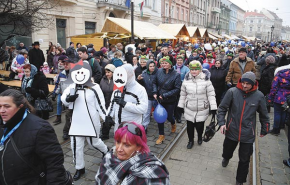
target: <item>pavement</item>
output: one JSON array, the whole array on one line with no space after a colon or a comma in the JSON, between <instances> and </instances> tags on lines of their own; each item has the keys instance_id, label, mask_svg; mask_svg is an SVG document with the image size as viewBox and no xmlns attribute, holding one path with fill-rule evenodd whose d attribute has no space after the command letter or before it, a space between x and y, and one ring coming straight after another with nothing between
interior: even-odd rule
<instances>
[{"instance_id":1,"label":"pavement","mask_svg":"<svg viewBox=\"0 0 290 185\"><path fill-rule=\"evenodd\" d=\"M176 185L234 185L238 163L238 150L236 149L233 157L226 168L222 167L221 163L222 159L222 148L224 137L220 132L216 133L212 140L199 146L197 143L197 134L195 134L195 139L193 149L186 149L188 139L186 131L181 137L167 156L163 160L169 171L171 184ZM288 157L288 148L287 138L284 130L281 130L281 134L277 136L268 135L262 138L258 137L256 142L257 170L257 184L268 185L290 185L290 168L284 166L282 160ZM171 127L169 123L165 124L165 140L163 144L155 146L155 142L158 137L158 130L157 126L152 117L148 128L148 132L147 136L150 149L157 157L160 157L185 125L184 117L181 124L177 124L177 133L170 133ZM74 183L76 185L86 185L95 184L94 178L98 170L102 154L86 145L84 149L86 165L85 163L86 173L82 178ZM72 153L69 140L64 142L62 138L62 130L64 123L64 112L62 118L62 123L58 125L54 126L57 136L62 146L65 160L64 164L65 168L73 174L76 172L73 164ZM110 148L114 145L112 128L110 134L110 139L104 142ZM249 174L248 181L245 185L252 184L251 179L251 171ZM271 120L271 125L273 122L273 110L270 114ZM49 119L50 124L56 118L54 117ZM257 123L258 133L260 128L260 123ZM209 124L209 119L205 122L205 126Z\"/></svg>"}]
</instances>

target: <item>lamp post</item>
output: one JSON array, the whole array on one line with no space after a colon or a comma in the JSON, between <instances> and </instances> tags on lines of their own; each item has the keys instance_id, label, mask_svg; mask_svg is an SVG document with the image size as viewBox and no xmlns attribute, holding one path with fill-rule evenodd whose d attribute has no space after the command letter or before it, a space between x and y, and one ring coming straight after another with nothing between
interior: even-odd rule
<instances>
[{"instance_id":1,"label":"lamp post","mask_svg":"<svg viewBox=\"0 0 290 185\"><path fill-rule=\"evenodd\" d=\"M271 42L272 40L272 36L274 28L275 28L274 25L272 25L271 30Z\"/></svg>"},{"instance_id":2,"label":"lamp post","mask_svg":"<svg viewBox=\"0 0 290 185\"><path fill-rule=\"evenodd\" d=\"M134 2L135 1L131 0L131 43L134 44Z\"/></svg>"}]
</instances>

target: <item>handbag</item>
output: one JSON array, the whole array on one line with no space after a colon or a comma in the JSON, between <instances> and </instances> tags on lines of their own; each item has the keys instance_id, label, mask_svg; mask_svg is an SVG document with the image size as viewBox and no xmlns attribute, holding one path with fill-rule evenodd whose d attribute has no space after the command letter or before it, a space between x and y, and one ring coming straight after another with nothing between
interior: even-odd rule
<instances>
[{"instance_id":1,"label":"handbag","mask_svg":"<svg viewBox=\"0 0 290 185\"><path fill-rule=\"evenodd\" d=\"M216 128L215 127L219 124L215 122L215 115L212 115L212 117L209 125L207 126L206 127L205 132L203 137L203 141L206 142L210 141L218 130L220 129L220 125L216 131Z\"/></svg>"},{"instance_id":2,"label":"handbag","mask_svg":"<svg viewBox=\"0 0 290 185\"><path fill-rule=\"evenodd\" d=\"M53 112L53 107L51 98L48 97L51 95L47 95L49 96L45 97L45 99L41 99L39 96L35 101L35 105L34 106L36 110L41 111L46 111ZM40 93L44 95L45 96L44 92L41 90L40 89Z\"/></svg>"},{"instance_id":3,"label":"handbag","mask_svg":"<svg viewBox=\"0 0 290 185\"><path fill-rule=\"evenodd\" d=\"M37 170L37 168L25 160L25 159L21 153L18 149L18 148L15 143L13 137L10 137L10 140L14 150L15 150L16 153L23 162L28 166L38 175L39 175L39 185L45 185L46 183L46 175L44 171L42 170ZM66 174L67 178L64 184L62 185L72 185L73 183L73 179L70 173L71 172L66 171Z\"/></svg>"}]
</instances>

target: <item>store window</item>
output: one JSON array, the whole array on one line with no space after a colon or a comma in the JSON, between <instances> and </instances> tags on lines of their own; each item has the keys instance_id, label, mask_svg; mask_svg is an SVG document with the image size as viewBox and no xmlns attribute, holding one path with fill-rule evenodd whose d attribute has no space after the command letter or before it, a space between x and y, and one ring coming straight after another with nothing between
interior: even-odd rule
<instances>
[{"instance_id":1,"label":"store window","mask_svg":"<svg viewBox=\"0 0 290 185\"><path fill-rule=\"evenodd\" d=\"M56 19L57 35L57 42L63 47L61 48L66 48L66 19Z\"/></svg>"},{"instance_id":2,"label":"store window","mask_svg":"<svg viewBox=\"0 0 290 185\"><path fill-rule=\"evenodd\" d=\"M87 22L86 20L85 25L85 34L90 34L95 33L96 27L96 23L94 22Z\"/></svg>"}]
</instances>

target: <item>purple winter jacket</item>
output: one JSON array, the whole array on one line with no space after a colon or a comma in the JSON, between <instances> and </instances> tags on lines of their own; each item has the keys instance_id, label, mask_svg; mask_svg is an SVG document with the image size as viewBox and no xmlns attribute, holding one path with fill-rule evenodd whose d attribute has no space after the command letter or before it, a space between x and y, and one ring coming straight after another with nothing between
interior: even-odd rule
<instances>
[{"instance_id":1,"label":"purple winter jacket","mask_svg":"<svg viewBox=\"0 0 290 185\"><path fill-rule=\"evenodd\" d=\"M269 96L269 100L273 101L274 103L283 104L285 103L286 99L287 96L290 95L290 69L286 69L278 72L275 76L273 80L272 85Z\"/></svg>"}]
</instances>

